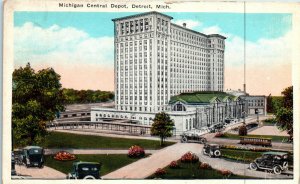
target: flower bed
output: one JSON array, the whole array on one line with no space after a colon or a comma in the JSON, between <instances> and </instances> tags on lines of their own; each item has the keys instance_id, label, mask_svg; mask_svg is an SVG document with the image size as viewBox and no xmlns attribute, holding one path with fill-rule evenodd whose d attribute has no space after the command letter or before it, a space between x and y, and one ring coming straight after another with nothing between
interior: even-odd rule
<instances>
[{"instance_id":1,"label":"flower bed","mask_svg":"<svg viewBox=\"0 0 300 184\"><path fill-rule=\"evenodd\" d=\"M160 168L158 168L155 172L155 176L162 176L166 174L166 171L164 169Z\"/></svg>"},{"instance_id":2,"label":"flower bed","mask_svg":"<svg viewBox=\"0 0 300 184\"><path fill-rule=\"evenodd\" d=\"M195 163L199 161L199 157L195 154L191 152L188 152L184 154L181 158L181 162L186 163Z\"/></svg>"},{"instance_id":3,"label":"flower bed","mask_svg":"<svg viewBox=\"0 0 300 184\"><path fill-rule=\"evenodd\" d=\"M232 145L220 145L220 148L223 149L227 149L242 150L249 151L260 152L264 152L272 150L269 148L257 148L253 147L247 148L249 147L243 147Z\"/></svg>"},{"instance_id":4,"label":"flower bed","mask_svg":"<svg viewBox=\"0 0 300 184\"><path fill-rule=\"evenodd\" d=\"M68 161L75 160L76 158L76 156L68 152L64 151L60 151L58 152L57 152L53 158L56 160L63 161Z\"/></svg>"},{"instance_id":5,"label":"flower bed","mask_svg":"<svg viewBox=\"0 0 300 184\"><path fill-rule=\"evenodd\" d=\"M221 132L217 132L214 137L223 137L224 135L225 134Z\"/></svg>"},{"instance_id":6,"label":"flower bed","mask_svg":"<svg viewBox=\"0 0 300 184\"><path fill-rule=\"evenodd\" d=\"M200 163L200 169L211 169L211 167L208 163L202 162L204 163Z\"/></svg>"},{"instance_id":7,"label":"flower bed","mask_svg":"<svg viewBox=\"0 0 300 184\"><path fill-rule=\"evenodd\" d=\"M130 158L140 158L145 156L145 152L144 149L139 146L135 145L133 146L132 146L129 148L128 155Z\"/></svg>"},{"instance_id":8,"label":"flower bed","mask_svg":"<svg viewBox=\"0 0 300 184\"><path fill-rule=\"evenodd\" d=\"M179 168L179 165L177 161L173 161L169 164L169 168L176 169L174 168Z\"/></svg>"},{"instance_id":9,"label":"flower bed","mask_svg":"<svg viewBox=\"0 0 300 184\"><path fill-rule=\"evenodd\" d=\"M219 170L220 175L221 174L225 177L230 177L232 174L232 172L228 170Z\"/></svg>"}]
</instances>

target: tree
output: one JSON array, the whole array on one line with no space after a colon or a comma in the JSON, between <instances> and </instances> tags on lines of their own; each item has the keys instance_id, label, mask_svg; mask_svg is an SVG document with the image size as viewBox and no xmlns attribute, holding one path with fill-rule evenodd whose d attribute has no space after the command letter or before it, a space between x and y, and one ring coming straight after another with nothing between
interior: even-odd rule
<instances>
[{"instance_id":1,"label":"tree","mask_svg":"<svg viewBox=\"0 0 300 184\"><path fill-rule=\"evenodd\" d=\"M283 99L280 107L277 107L275 115L276 115L277 125L280 129L285 130L286 130L290 137L290 141L294 140L293 139L293 87L291 86L282 91Z\"/></svg>"},{"instance_id":2,"label":"tree","mask_svg":"<svg viewBox=\"0 0 300 184\"><path fill-rule=\"evenodd\" d=\"M247 128L244 122L243 125L240 126L238 130L239 135L242 136L246 136L247 134Z\"/></svg>"},{"instance_id":3,"label":"tree","mask_svg":"<svg viewBox=\"0 0 300 184\"><path fill-rule=\"evenodd\" d=\"M20 146L36 144L42 141L47 133L46 128L46 122L52 121L57 113L64 110L64 105L63 107L64 100L61 88L60 77L52 68L43 69L37 72L33 70L29 63L23 68L15 69L13 73L12 106L12 126L13 146Z\"/></svg>"},{"instance_id":4,"label":"tree","mask_svg":"<svg viewBox=\"0 0 300 184\"><path fill-rule=\"evenodd\" d=\"M151 129L151 135L155 135L160 137L160 145L162 146L165 138L168 137L172 136L172 132L174 125L174 124L173 120L171 120L169 115L164 112L161 112L156 114L154 119L153 122Z\"/></svg>"}]
</instances>

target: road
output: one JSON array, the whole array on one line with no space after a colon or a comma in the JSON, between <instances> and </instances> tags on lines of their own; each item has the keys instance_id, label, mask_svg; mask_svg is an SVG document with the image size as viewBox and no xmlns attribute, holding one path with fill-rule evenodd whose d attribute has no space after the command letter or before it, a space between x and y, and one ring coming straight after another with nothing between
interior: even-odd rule
<instances>
[{"instance_id":1,"label":"road","mask_svg":"<svg viewBox=\"0 0 300 184\"><path fill-rule=\"evenodd\" d=\"M21 176L25 176L28 179L64 179L66 178L66 174L63 173L49 167L45 166L42 168L33 167L31 168L27 168L24 166L16 165L15 167L17 174Z\"/></svg>"}]
</instances>

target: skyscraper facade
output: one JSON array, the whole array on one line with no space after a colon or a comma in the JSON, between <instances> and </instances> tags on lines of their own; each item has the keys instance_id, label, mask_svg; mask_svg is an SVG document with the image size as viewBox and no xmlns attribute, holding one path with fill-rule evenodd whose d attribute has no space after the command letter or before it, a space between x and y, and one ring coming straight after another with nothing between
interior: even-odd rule
<instances>
[{"instance_id":1,"label":"skyscraper facade","mask_svg":"<svg viewBox=\"0 0 300 184\"><path fill-rule=\"evenodd\" d=\"M114 41L115 51L115 103L117 111L153 113L161 111L168 111L170 98L181 93L197 91L223 91L224 87L224 61L225 37L218 34L207 35L187 28L185 22L182 26L171 23L172 17L158 12L148 12L130 16L113 19L115 35Z\"/></svg>"}]
</instances>

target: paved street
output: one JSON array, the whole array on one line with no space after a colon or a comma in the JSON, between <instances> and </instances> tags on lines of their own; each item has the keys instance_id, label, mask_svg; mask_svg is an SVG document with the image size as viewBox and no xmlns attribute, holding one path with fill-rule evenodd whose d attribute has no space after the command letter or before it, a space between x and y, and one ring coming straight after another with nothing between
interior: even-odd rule
<instances>
[{"instance_id":1,"label":"paved street","mask_svg":"<svg viewBox=\"0 0 300 184\"><path fill-rule=\"evenodd\" d=\"M45 166L44 167L40 169L40 168L33 167L31 168L27 168L24 166L16 165L15 168L18 175L25 176L29 178L36 179L64 179L66 178L66 174L63 173L49 167Z\"/></svg>"}]
</instances>

